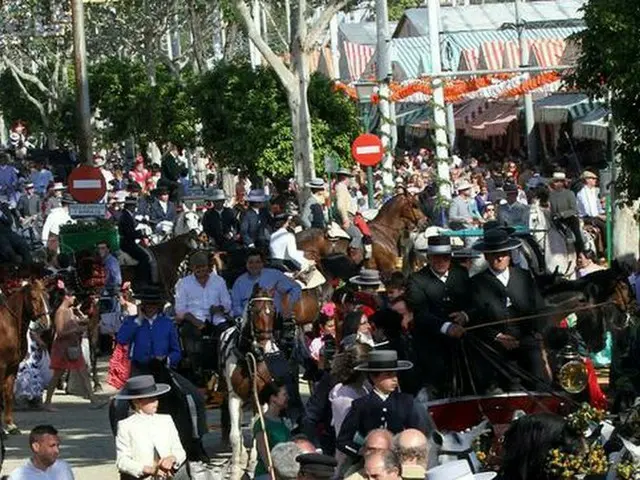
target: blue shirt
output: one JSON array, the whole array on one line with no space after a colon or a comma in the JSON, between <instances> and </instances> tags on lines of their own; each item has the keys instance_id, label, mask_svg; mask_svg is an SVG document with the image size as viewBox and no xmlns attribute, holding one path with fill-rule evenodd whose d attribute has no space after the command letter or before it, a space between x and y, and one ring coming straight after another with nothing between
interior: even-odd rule
<instances>
[{"instance_id":1,"label":"blue shirt","mask_svg":"<svg viewBox=\"0 0 640 480\"><path fill-rule=\"evenodd\" d=\"M119 289L122 283L122 279L120 266L118 261L111 253L104 258L103 263L106 273L105 287L108 289Z\"/></svg>"},{"instance_id":2,"label":"blue shirt","mask_svg":"<svg viewBox=\"0 0 640 480\"><path fill-rule=\"evenodd\" d=\"M31 181L34 185L34 189L38 194L43 195L47 190L48 185L54 180L53 174L48 169L43 169L38 172L32 173L30 177Z\"/></svg>"},{"instance_id":3,"label":"blue shirt","mask_svg":"<svg viewBox=\"0 0 640 480\"><path fill-rule=\"evenodd\" d=\"M235 317L239 317L243 315L245 307L252 294L254 286L257 282L263 289L276 289L275 298L275 305L278 312L282 313L281 303L283 294L288 294L289 302L291 306L298 301L301 295L301 288L297 283L284 275L281 271L268 268L263 268L261 274L257 277L250 277L248 273L242 274L234 283L231 294L232 300L232 313Z\"/></svg>"},{"instance_id":4,"label":"blue shirt","mask_svg":"<svg viewBox=\"0 0 640 480\"><path fill-rule=\"evenodd\" d=\"M132 361L141 364L147 364L156 357L164 357L168 358L170 366L176 366L181 359L181 353L177 330L172 320L162 314L158 314L152 322L141 316L131 316L125 319L117 334L117 343L124 345L129 345L129 356Z\"/></svg>"}]
</instances>

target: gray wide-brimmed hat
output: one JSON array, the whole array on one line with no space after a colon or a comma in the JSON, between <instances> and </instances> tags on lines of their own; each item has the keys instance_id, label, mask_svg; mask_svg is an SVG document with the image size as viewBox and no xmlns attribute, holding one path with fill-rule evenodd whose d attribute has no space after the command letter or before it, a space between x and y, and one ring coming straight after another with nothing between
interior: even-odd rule
<instances>
[{"instance_id":1,"label":"gray wide-brimmed hat","mask_svg":"<svg viewBox=\"0 0 640 480\"><path fill-rule=\"evenodd\" d=\"M319 178L315 178L310 181L305 183L306 187L317 190L321 189L325 189L326 185L323 179Z\"/></svg>"},{"instance_id":2,"label":"gray wide-brimmed hat","mask_svg":"<svg viewBox=\"0 0 640 480\"><path fill-rule=\"evenodd\" d=\"M153 376L149 375L141 375L129 378L121 392L116 395L115 399L128 400L157 397L166 393L171 389L170 385L161 383L156 383Z\"/></svg>"},{"instance_id":3,"label":"gray wide-brimmed hat","mask_svg":"<svg viewBox=\"0 0 640 480\"><path fill-rule=\"evenodd\" d=\"M224 191L220 189L214 189L208 197L209 202L210 201L221 201L226 200L226 196Z\"/></svg>"},{"instance_id":4,"label":"gray wide-brimmed hat","mask_svg":"<svg viewBox=\"0 0 640 480\"><path fill-rule=\"evenodd\" d=\"M492 253L503 252L513 250L521 246L521 241L513 238L501 227L497 228L485 229L484 234L482 239L474 243L472 247L475 250L484 253Z\"/></svg>"},{"instance_id":5,"label":"gray wide-brimmed hat","mask_svg":"<svg viewBox=\"0 0 640 480\"><path fill-rule=\"evenodd\" d=\"M353 370L367 372L376 372L399 371L411 369L414 366L412 362L404 360L398 360L397 353L395 350L373 350L369 352L367 361L355 367Z\"/></svg>"},{"instance_id":6,"label":"gray wide-brimmed hat","mask_svg":"<svg viewBox=\"0 0 640 480\"><path fill-rule=\"evenodd\" d=\"M481 253L470 248L459 248L457 249L453 249L451 253L453 259L473 259L481 257Z\"/></svg>"},{"instance_id":7,"label":"gray wide-brimmed hat","mask_svg":"<svg viewBox=\"0 0 640 480\"><path fill-rule=\"evenodd\" d=\"M342 167L344 168L340 168L334 173L337 175L342 175L352 177L355 175L350 171L352 170Z\"/></svg>"},{"instance_id":8,"label":"gray wide-brimmed hat","mask_svg":"<svg viewBox=\"0 0 640 480\"><path fill-rule=\"evenodd\" d=\"M266 202L268 198L262 189L255 189L250 191L246 199L248 201L246 202L261 203Z\"/></svg>"},{"instance_id":9,"label":"gray wide-brimmed hat","mask_svg":"<svg viewBox=\"0 0 640 480\"><path fill-rule=\"evenodd\" d=\"M359 274L350 278L349 282L353 284L367 286L373 286L380 285L382 282L380 278L380 273L378 270L370 269L362 269Z\"/></svg>"}]
</instances>

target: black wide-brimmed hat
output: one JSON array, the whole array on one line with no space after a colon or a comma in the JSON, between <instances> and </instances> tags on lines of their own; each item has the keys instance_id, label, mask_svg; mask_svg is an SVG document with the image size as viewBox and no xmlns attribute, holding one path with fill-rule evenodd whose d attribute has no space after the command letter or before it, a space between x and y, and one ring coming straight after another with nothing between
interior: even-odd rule
<instances>
[{"instance_id":1,"label":"black wide-brimmed hat","mask_svg":"<svg viewBox=\"0 0 640 480\"><path fill-rule=\"evenodd\" d=\"M334 475L337 462L333 456L317 453L309 453L298 455L295 459L300 465L300 474L311 476L315 478L332 478Z\"/></svg>"},{"instance_id":2,"label":"black wide-brimmed hat","mask_svg":"<svg viewBox=\"0 0 640 480\"><path fill-rule=\"evenodd\" d=\"M481 253L470 248L458 248L452 250L451 254L453 259L473 259L481 257Z\"/></svg>"},{"instance_id":3,"label":"black wide-brimmed hat","mask_svg":"<svg viewBox=\"0 0 640 480\"><path fill-rule=\"evenodd\" d=\"M127 196L124 201L124 204L127 205L133 205L137 206L139 201L137 197L129 196Z\"/></svg>"},{"instance_id":4,"label":"black wide-brimmed hat","mask_svg":"<svg viewBox=\"0 0 640 480\"><path fill-rule=\"evenodd\" d=\"M168 194L169 194L169 191L167 187L163 186L158 186L153 192L154 195L157 196Z\"/></svg>"},{"instance_id":5,"label":"black wide-brimmed hat","mask_svg":"<svg viewBox=\"0 0 640 480\"><path fill-rule=\"evenodd\" d=\"M165 294L163 290L158 286L152 285L147 285L142 288L134 293L134 298L143 302L165 302Z\"/></svg>"},{"instance_id":6,"label":"black wide-brimmed hat","mask_svg":"<svg viewBox=\"0 0 640 480\"><path fill-rule=\"evenodd\" d=\"M509 235L515 234L516 230L514 227L500 224L499 221L495 220L488 220L483 226L484 231L485 231L496 228L502 229L504 231Z\"/></svg>"},{"instance_id":7,"label":"black wide-brimmed hat","mask_svg":"<svg viewBox=\"0 0 640 480\"><path fill-rule=\"evenodd\" d=\"M518 187L516 184L512 183L506 183L505 185L504 183L503 189L505 193L518 193Z\"/></svg>"},{"instance_id":8,"label":"black wide-brimmed hat","mask_svg":"<svg viewBox=\"0 0 640 480\"><path fill-rule=\"evenodd\" d=\"M495 253L513 250L521 246L521 241L517 239L512 238L507 231L500 227L496 228L484 229L484 235L482 239L473 244L472 248L483 253Z\"/></svg>"},{"instance_id":9,"label":"black wide-brimmed hat","mask_svg":"<svg viewBox=\"0 0 640 480\"><path fill-rule=\"evenodd\" d=\"M416 249L420 252L425 252L429 255L449 255L452 250L450 237L440 235L432 236L427 239L427 249Z\"/></svg>"},{"instance_id":10,"label":"black wide-brimmed hat","mask_svg":"<svg viewBox=\"0 0 640 480\"><path fill-rule=\"evenodd\" d=\"M171 389L170 385L161 383L156 384L153 376L149 375L141 375L129 378L121 392L115 396L116 399L129 400L156 397L166 393Z\"/></svg>"},{"instance_id":11,"label":"black wide-brimmed hat","mask_svg":"<svg viewBox=\"0 0 640 480\"><path fill-rule=\"evenodd\" d=\"M413 362L398 359L396 350L372 350L368 355L367 361L355 367L353 370L367 372L375 372L398 371L407 370L413 368Z\"/></svg>"}]
</instances>

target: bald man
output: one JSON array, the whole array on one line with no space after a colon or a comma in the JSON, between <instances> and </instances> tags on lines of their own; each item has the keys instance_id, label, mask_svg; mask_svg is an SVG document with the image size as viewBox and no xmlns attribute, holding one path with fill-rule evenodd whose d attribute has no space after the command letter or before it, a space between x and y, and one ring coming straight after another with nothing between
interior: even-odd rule
<instances>
[{"instance_id":1,"label":"bald man","mask_svg":"<svg viewBox=\"0 0 640 480\"><path fill-rule=\"evenodd\" d=\"M401 476L402 470L400 459L392 450L388 450L384 451L376 451L365 458L365 479L370 480L400 480L404 477Z\"/></svg>"},{"instance_id":2,"label":"bald man","mask_svg":"<svg viewBox=\"0 0 640 480\"><path fill-rule=\"evenodd\" d=\"M391 432L385 429L375 429L369 432L360 451L362 458L365 459L370 455L377 452L382 452L391 450L393 445L393 436ZM362 480L366 478L363 462L359 462L346 469L345 480Z\"/></svg>"},{"instance_id":3,"label":"bald man","mask_svg":"<svg viewBox=\"0 0 640 480\"><path fill-rule=\"evenodd\" d=\"M402 479L424 479L426 475L426 471L428 467L429 449L429 443L426 437L420 430L414 429L407 429L395 436L393 440L393 450L399 457L402 467Z\"/></svg>"},{"instance_id":4,"label":"bald man","mask_svg":"<svg viewBox=\"0 0 640 480\"><path fill-rule=\"evenodd\" d=\"M314 444L304 435L296 435L291 441L296 444L299 448L301 454L313 453L317 453L318 451Z\"/></svg>"}]
</instances>

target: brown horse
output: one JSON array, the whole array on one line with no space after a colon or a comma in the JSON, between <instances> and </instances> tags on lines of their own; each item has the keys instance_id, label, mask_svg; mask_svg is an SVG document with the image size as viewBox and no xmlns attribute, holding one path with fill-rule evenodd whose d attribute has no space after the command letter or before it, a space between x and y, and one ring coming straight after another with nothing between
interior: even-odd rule
<instances>
[{"instance_id":1,"label":"brown horse","mask_svg":"<svg viewBox=\"0 0 640 480\"><path fill-rule=\"evenodd\" d=\"M0 385L2 385L2 393L4 409L4 422L7 430L11 433L19 432L13 420L14 385L19 365L27 353L27 335L30 322L41 322L46 329L50 328L51 322L47 290L42 281L37 280L32 283L28 283L8 297L0 306Z\"/></svg>"},{"instance_id":2,"label":"brown horse","mask_svg":"<svg viewBox=\"0 0 640 480\"><path fill-rule=\"evenodd\" d=\"M375 218L369 222L373 246L373 254L371 258L365 261L365 266L379 270L383 276L388 274L397 269L396 265L397 259L402 257L399 247L399 243L402 235L426 225L427 219L423 213L416 197L405 191L396 195L382 206Z\"/></svg>"},{"instance_id":3,"label":"brown horse","mask_svg":"<svg viewBox=\"0 0 640 480\"><path fill-rule=\"evenodd\" d=\"M223 367L223 374L226 380L229 395L228 402L230 421L230 433L229 437L232 448L232 478L238 475L244 451L242 446L241 427L243 404L248 401L253 390L254 379L249 377L247 364L250 360L247 354L252 353L259 360L261 353L267 353L277 351L277 347L273 339L273 331L276 312L272 293L255 284L242 324L238 327L228 329L222 333L220 341L220 363ZM273 380L265 362L258 360L255 376L256 389L259 393L265 386Z\"/></svg>"},{"instance_id":4,"label":"brown horse","mask_svg":"<svg viewBox=\"0 0 640 480\"><path fill-rule=\"evenodd\" d=\"M177 236L169 240L158 245L151 246L149 249L153 255L157 264L159 281L168 297L173 297L173 290L178 279L178 268L186 256L198 248L199 235L194 231ZM122 273L123 281L127 281L134 282L136 266L122 266Z\"/></svg>"}]
</instances>

